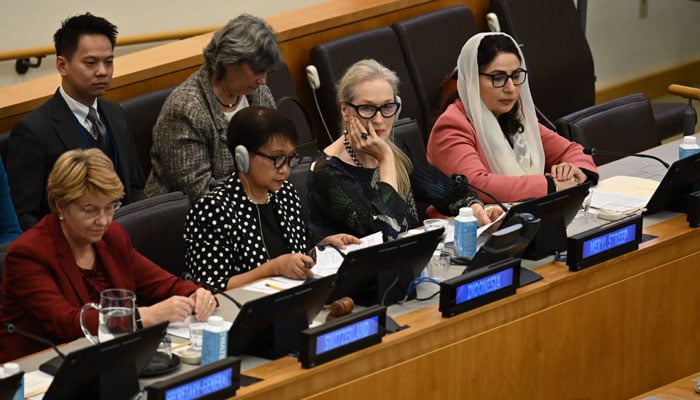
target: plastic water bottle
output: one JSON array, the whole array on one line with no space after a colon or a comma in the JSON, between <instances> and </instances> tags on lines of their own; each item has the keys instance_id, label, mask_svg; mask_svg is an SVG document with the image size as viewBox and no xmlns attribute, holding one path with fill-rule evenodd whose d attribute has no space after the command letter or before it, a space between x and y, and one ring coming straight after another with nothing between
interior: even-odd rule
<instances>
[{"instance_id":1,"label":"plastic water bottle","mask_svg":"<svg viewBox=\"0 0 700 400\"><path fill-rule=\"evenodd\" d=\"M22 372L19 364L15 363L5 363L0 370L0 378L6 378ZM21 378L20 385L17 389L12 398L12 400L24 400L24 378Z\"/></svg>"},{"instance_id":2,"label":"plastic water bottle","mask_svg":"<svg viewBox=\"0 0 700 400\"><path fill-rule=\"evenodd\" d=\"M457 255L461 257L472 257L476 254L477 240L477 220L473 214L473 210L469 207L462 207L454 221L454 239Z\"/></svg>"},{"instance_id":3,"label":"plastic water bottle","mask_svg":"<svg viewBox=\"0 0 700 400\"><path fill-rule=\"evenodd\" d=\"M683 143L679 145L679 159L687 157L700 152L700 147L697 143L696 136L683 136Z\"/></svg>"},{"instance_id":4,"label":"plastic water bottle","mask_svg":"<svg viewBox=\"0 0 700 400\"><path fill-rule=\"evenodd\" d=\"M202 344L201 365L204 366L204 365L218 361L227 357L228 335L228 330L224 325L222 316L210 316L207 321L207 326L203 329L202 336Z\"/></svg>"}]
</instances>

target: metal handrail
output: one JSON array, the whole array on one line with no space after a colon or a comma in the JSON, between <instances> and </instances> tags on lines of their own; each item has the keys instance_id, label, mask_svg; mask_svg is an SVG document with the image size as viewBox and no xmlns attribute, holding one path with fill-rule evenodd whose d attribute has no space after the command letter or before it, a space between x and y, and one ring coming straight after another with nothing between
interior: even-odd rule
<instances>
[{"instance_id":1,"label":"metal handrail","mask_svg":"<svg viewBox=\"0 0 700 400\"><path fill-rule=\"evenodd\" d=\"M116 41L116 46L123 46L163 41L184 39L190 37L208 33L218 30L222 26L212 26L159 32L146 34L118 37ZM41 59L47 55L55 54L55 46L40 46L36 47L4 51L0 51L0 61L16 60L16 69L19 74L24 73L30 67L37 67L41 64ZM32 57L38 58L37 63L29 63Z\"/></svg>"}]
</instances>

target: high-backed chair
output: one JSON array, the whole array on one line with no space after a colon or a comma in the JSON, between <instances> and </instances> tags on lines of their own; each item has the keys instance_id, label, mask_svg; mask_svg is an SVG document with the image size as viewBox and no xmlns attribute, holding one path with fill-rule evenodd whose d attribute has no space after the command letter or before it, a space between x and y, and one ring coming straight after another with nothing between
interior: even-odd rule
<instances>
[{"instance_id":1,"label":"high-backed chair","mask_svg":"<svg viewBox=\"0 0 700 400\"><path fill-rule=\"evenodd\" d=\"M661 142L655 122L649 100L643 94L633 94L590 107L565 116L556 121L559 133L573 141L581 144L585 147L592 147L602 151L609 151L627 153L636 153L661 144ZM611 162L623 156L599 154L594 156L594 161L599 165Z\"/></svg>"},{"instance_id":2,"label":"high-backed chair","mask_svg":"<svg viewBox=\"0 0 700 400\"><path fill-rule=\"evenodd\" d=\"M348 67L360 60L370 58L374 59L395 72L400 79L399 92L402 104L401 111L401 116L415 118L421 127L425 126L423 112L419 102L417 92L412 82L395 32L390 27L382 27L343 37L315 46L311 51L311 63L317 67L321 85L317 91L319 106L332 135L337 135L341 120L337 100L336 85Z\"/></svg>"},{"instance_id":3,"label":"high-backed chair","mask_svg":"<svg viewBox=\"0 0 700 400\"><path fill-rule=\"evenodd\" d=\"M406 147L417 157L427 162L426 145L420 128L415 120L404 118L397 122L393 128L393 141L400 147ZM427 209L430 204L424 202L416 201L416 207L419 219L422 220L428 218L426 212Z\"/></svg>"},{"instance_id":4,"label":"high-backed chair","mask_svg":"<svg viewBox=\"0 0 700 400\"><path fill-rule=\"evenodd\" d=\"M294 85L289 68L286 62L282 61L275 71L267 76L267 85L276 101L277 100L286 97L298 98L298 94Z\"/></svg>"},{"instance_id":5,"label":"high-backed chair","mask_svg":"<svg viewBox=\"0 0 700 400\"><path fill-rule=\"evenodd\" d=\"M411 119L402 119L396 123L392 131L394 143L405 146L416 156L423 160L427 160L426 145L423 139L422 133L416 121Z\"/></svg>"},{"instance_id":6,"label":"high-backed chair","mask_svg":"<svg viewBox=\"0 0 700 400\"><path fill-rule=\"evenodd\" d=\"M557 0L491 0L491 9L498 17L501 30L511 35L520 43L527 63L529 84L535 103L545 116L553 121L566 115L593 105L595 100L595 78L593 58L573 2ZM683 109L682 105L671 103L657 103L652 106L657 127L663 138L682 131L683 125L682 119Z\"/></svg>"},{"instance_id":7,"label":"high-backed chair","mask_svg":"<svg viewBox=\"0 0 700 400\"><path fill-rule=\"evenodd\" d=\"M123 101L120 104L126 111L128 121L136 149L137 155L140 162L144 177L148 177L151 169L150 151L152 144L152 131L164 102L175 87L169 87L137 96Z\"/></svg>"},{"instance_id":8,"label":"high-backed chair","mask_svg":"<svg viewBox=\"0 0 700 400\"><path fill-rule=\"evenodd\" d=\"M315 156L318 152L317 140L312 119L310 114L304 105L300 102L287 64L283 61L277 70L268 76L267 83L275 99L278 111L293 121L297 129L299 135L299 139L297 145L297 152L305 156Z\"/></svg>"},{"instance_id":9,"label":"high-backed chair","mask_svg":"<svg viewBox=\"0 0 700 400\"><path fill-rule=\"evenodd\" d=\"M128 233L136 250L163 268L178 276L184 271L184 229L185 217L190 208L190 203L186 195L179 191L156 196L129 204L119 209L116 214L114 220L122 224Z\"/></svg>"},{"instance_id":10,"label":"high-backed chair","mask_svg":"<svg viewBox=\"0 0 700 400\"><path fill-rule=\"evenodd\" d=\"M310 171L310 166L313 160L309 157L304 157L300 163L294 168L290 172L288 179L294 186L299 195L302 208L301 210L302 218L308 226L309 216L308 187L308 179Z\"/></svg>"},{"instance_id":11,"label":"high-backed chair","mask_svg":"<svg viewBox=\"0 0 700 400\"><path fill-rule=\"evenodd\" d=\"M441 94L441 85L445 77L452 72L456 65L457 59L462 47L469 37L478 32L471 9L464 5L458 5L417 16L397 23L392 26L398 37L413 84L416 89L418 97L424 116L425 125L421 127L422 131L429 134L437 115Z\"/></svg>"}]
</instances>

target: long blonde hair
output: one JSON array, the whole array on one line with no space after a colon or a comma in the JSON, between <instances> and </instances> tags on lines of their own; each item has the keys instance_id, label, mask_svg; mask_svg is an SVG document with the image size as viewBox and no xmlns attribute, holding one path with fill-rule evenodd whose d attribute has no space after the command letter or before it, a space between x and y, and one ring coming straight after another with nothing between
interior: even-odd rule
<instances>
[{"instance_id":1,"label":"long blonde hair","mask_svg":"<svg viewBox=\"0 0 700 400\"><path fill-rule=\"evenodd\" d=\"M65 205L80 198L101 195L115 199L120 199L124 194L124 187L114 169L111 160L99 149L94 148L90 149L76 149L65 152L57 159L48 178L47 189L48 204L52 212L57 215L57 204Z\"/></svg>"},{"instance_id":2,"label":"long blonde hair","mask_svg":"<svg viewBox=\"0 0 700 400\"><path fill-rule=\"evenodd\" d=\"M364 82L376 80L383 80L390 84L394 93L395 98L398 94L399 79L396 73L373 59L365 59L355 63L347 69L337 86L338 101L345 103L353 103L355 94L354 90L356 86ZM412 163L406 154L397 147L390 138L387 142L390 146L394 155L397 176L398 192L405 199L410 192L410 174L413 169ZM344 122L342 122L341 130L345 130Z\"/></svg>"}]
</instances>

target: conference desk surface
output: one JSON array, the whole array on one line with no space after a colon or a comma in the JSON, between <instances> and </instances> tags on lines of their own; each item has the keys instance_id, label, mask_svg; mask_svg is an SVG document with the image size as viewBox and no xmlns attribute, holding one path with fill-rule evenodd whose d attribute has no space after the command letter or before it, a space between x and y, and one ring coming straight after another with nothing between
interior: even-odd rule
<instances>
[{"instance_id":1,"label":"conference desk surface","mask_svg":"<svg viewBox=\"0 0 700 400\"><path fill-rule=\"evenodd\" d=\"M244 369L244 373L263 380L238 390L237 398L312 399L376 398L495 399L511 398L538 399L613 399L630 398L700 370L700 347L696 346L700 323L697 312L700 307L700 230L689 228L685 215L676 215L644 228L645 233L656 237L641 244L637 250L578 272L570 272L564 262L548 261L534 269L545 279L519 289L514 295L451 318L442 318L436 303L424 305L394 305L390 309L398 323L410 328L383 337L382 343L310 369L303 369L296 358L290 356ZM607 171L616 165L601 167L601 175L606 178ZM234 307L222 301L222 307ZM625 166L627 175L633 172Z\"/></svg>"},{"instance_id":2,"label":"conference desk surface","mask_svg":"<svg viewBox=\"0 0 700 400\"><path fill-rule=\"evenodd\" d=\"M696 373L678 380L672 383L648 392L634 398L634 400L668 400L691 399L700 399L700 394L695 389L696 385L700 385L700 372L696 372Z\"/></svg>"}]
</instances>

